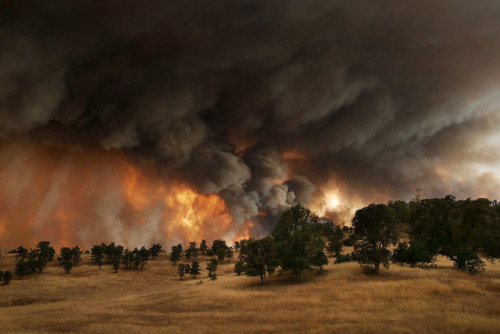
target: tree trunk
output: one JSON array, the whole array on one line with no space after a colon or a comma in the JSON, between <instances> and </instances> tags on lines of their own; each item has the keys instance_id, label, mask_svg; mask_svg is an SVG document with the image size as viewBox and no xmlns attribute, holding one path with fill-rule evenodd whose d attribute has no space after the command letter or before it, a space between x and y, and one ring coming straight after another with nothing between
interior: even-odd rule
<instances>
[{"instance_id":1,"label":"tree trunk","mask_svg":"<svg viewBox=\"0 0 500 334\"><path fill-rule=\"evenodd\" d=\"M380 263L378 260L375 264L375 274L377 274L378 276L379 272Z\"/></svg>"}]
</instances>

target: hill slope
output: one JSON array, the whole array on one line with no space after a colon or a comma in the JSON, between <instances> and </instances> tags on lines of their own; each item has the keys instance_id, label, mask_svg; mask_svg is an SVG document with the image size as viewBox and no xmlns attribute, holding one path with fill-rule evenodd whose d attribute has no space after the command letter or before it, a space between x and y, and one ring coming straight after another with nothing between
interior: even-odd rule
<instances>
[{"instance_id":1,"label":"hill slope","mask_svg":"<svg viewBox=\"0 0 500 334\"><path fill-rule=\"evenodd\" d=\"M260 286L257 278L237 277L233 272L233 262L219 266L219 280L207 281L205 268L208 257L199 258L203 269L201 277L195 280L189 277L180 282L166 253L158 258L149 262L142 271L119 271L116 275L109 265L100 269L90 263L90 255L84 255L82 263L68 275L55 263L49 264L41 274L34 274L22 279L14 279L9 286L0 286L0 333L52 333L63 332L86 333L183 333L307 332L312 333L334 332L357 333L389 332L402 333L413 332L468 333L472 332L491 333L500 331L500 265L488 263L486 274L479 276L472 276L454 269L446 259L439 259L437 268L425 269L393 266L378 277L363 275L357 263L327 265L328 272L321 276L305 275L305 283L295 284L276 274L266 285ZM13 269L15 256L7 254L0 257L0 270Z\"/></svg>"}]
</instances>

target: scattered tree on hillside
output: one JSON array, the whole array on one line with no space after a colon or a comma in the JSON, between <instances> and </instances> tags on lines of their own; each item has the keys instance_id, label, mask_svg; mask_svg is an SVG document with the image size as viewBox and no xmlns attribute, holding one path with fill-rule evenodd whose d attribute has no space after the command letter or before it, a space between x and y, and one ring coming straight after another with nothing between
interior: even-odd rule
<instances>
[{"instance_id":1,"label":"scattered tree on hillside","mask_svg":"<svg viewBox=\"0 0 500 334\"><path fill-rule=\"evenodd\" d=\"M124 249L122 245L117 245L113 242L108 245L102 244L104 246L105 262L107 264L112 264L115 269L115 273L119 267L119 266Z\"/></svg>"},{"instance_id":2,"label":"scattered tree on hillside","mask_svg":"<svg viewBox=\"0 0 500 334\"><path fill-rule=\"evenodd\" d=\"M391 253L388 247L397 243L398 239L398 227L395 213L393 209L383 204L371 204L368 206L356 211L355 215L353 219L354 233L356 240L354 251L356 258L361 265L364 272L378 274L381 263L385 268L389 268L389 261Z\"/></svg>"},{"instance_id":3,"label":"scattered tree on hillside","mask_svg":"<svg viewBox=\"0 0 500 334\"><path fill-rule=\"evenodd\" d=\"M323 251L318 251L312 260L312 264L317 267L317 271L320 275L321 274L324 272L323 267L329 263L328 259Z\"/></svg>"},{"instance_id":4,"label":"scattered tree on hillside","mask_svg":"<svg viewBox=\"0 0 500 334\"><path fill-rule=\"evenodd\" d=\"M172 262L174 266L180 259L182 252L182 246L183 245L179 244L175 246L172 246L171 250L170 261L171 262Z\"/></svg>"},{"instance_id":5,"label":"scattered tree on hillside","mask_svg":"<svg viewBox=\"0 0 500 334\"><path fill-rule=\"evenodd\" d=\"M242 239L244 240L240 240L239 247L238 261L240 262L244 262L248 253L248 244L249 240L247 239Z\"/></svg>"},{"instance_id":6,"label":"scattered tree on hillside","mask_svg":"<svg viewBox=\"0 0 500 334\"><path fill-rule=\"evenodd\" d=\"M229 248L227 245L225 240L217 239L218 240L214 240L211 249L208 250L207 253L210 257L216 255L218 258L220 262L222 262L226 256L227 252Z\"/></svg>"},{"instance_id":7,"label":"scattered tree on hillside","mask_svg":"<svg viewBox=\"0 0 500 334\"><path fill-rule=\"evenodd\" d=\"M105 246L101 245L94 245L91 250L91 256L92 262L98 265L100 269L104 263L105 251Z\"/></svg>"},{"instance_id":8,"label":"scattered tree on hillside","mask_svg":"<svg viewBox=\"0 0 500 334\"><path fill-rule=\"evenodd\" d=\"M243 262L238 261L235 263L234 272L238 275L236 276L240 276L245 270L245 266Z\"/></svg>"},{"instance_id":9,"label":"scattered tree on hillside","mask_svg":"<svg viewBox=\"0 0 500 334\"><path fill-rule=\"evenodd\" d=\"M159 255L159 254L162 250L162 246L159 244L154 244L150 247L149 252L150 250L150 254L153 259Z\"/></svg>"},{"instance_id":10,"label":"scattered tree on hillside","mask_svg":"<svg viewBox=\"0 0 500 334\"><path fill-rule=\"evenodd\" d=\"M125 267L126 270L128 270L133 263L134 261L134 253L130 251L127 249L125 249L123 254L122 257L122 263Z\"/></svg>"},{"instance_id":11,"label":"scattered tree on hillside","mask_svg":"<svg viewBox=\"0 0 500 334\"><path fill-rule=\"evenodd\" d=\"M28 249L23 247L24 246L19 246L16 252L17 252L19 258L24 259L26 258L28 253Z\"/></svg>"},{"instance_id":12,"label":"scattered tree on hillside","mask_svg":"<svg viewBox=\"0 0 500 334\"><path fill-rule=\"evenodd\" d=\"M237 274L243 272L250 277L259 277L262 285L264 281L266 274L270 275L275 272L276 268L279 264L276 243L272 237L266 237L268 238L256 239L249 239L245 244L245 253L241 263L239 260L235 266L235 271Z\"/></svg>"},{"instance_id":13,"label":"scattered tree on hillside","mask_svg":"<svg viewBox=\"0 0 500 334\"><path fill-rule=\"evenodd\" d=\"M11 271L7 271L3 272L0 271L0 278L2 281L4 285L8 285L10 282L13 276L13 275Z\"/></svg>"},{"instance_id":14,"label":"scattered tree on hillside","mask_svg":"<svg viewBox=\"0 0 500 334\"><path fill-rule=\"evenodd\" d=\"M208 278L210 278L210 280L216 280L217 278L217 274L218 260L214 258L212 258L208 263L206 268L208 272Z\"/></svg>"},{"instance_id":15,"label":"scattered tree on hillside","mask_svg":"<svg viewBox=\"0 0 500 334\"><path fill-rule=\"evenodd\" d=\"M113 260L112 265L115 273L117 273L120 266L120 260L117 258Z\"/></svg>"},{"instance_id":16,"label":"scattered tree on hillside","mask_svg":"<svg viewBox=\"0 0 500 334\"><path fill-rule=\"evenodd\" d=\"M192 275L194 279L196 279L196 275L197 276L201 273L201 269L199 263L195 261L193 261L190 268L190 275Z\"/></svg>"},{"instance_id":17,"label":"scattered tree on hillside","mask_svg":"<svg viewBox=\"0 0 500 334\"><path fill-rule=\"evenodd\" d=\"M192 256L196 259L198 255L198 249L196 246L196 242L191 242L189 243L189 247L186 251L186 258L191 258Z\"/></svg>"},{"instance_id":18,"label":"scattered tree on hillside","mask_svg":"<svg viewBox=\"0 0 500 334\"><path fill-rule=\"evenodd\" d=\"M44 258L46 262L49 262L53 260L55 253L55 252L54 248L50 246L50 242L48 241L41 241L36 245L36 249L39 251L40 257Z\"/></svg>"},{"instance_id":19,"label":"scattered tree on hillside","mask_svg":"<svg viewBox=\"0 0 500 334\"><path fill-rule=\"evenodd\" d=\"M312 270L313 257L320 251L324 250L325 246L321 229L317 227L318 217L312 214L310 210L300 204L298 204L283 212L280 216L272 234L277 243L278 257L282 269L291 271L297 280L301 280L301 274L303 270Z\"/></svg>"},{"instance_id":20,"label":"scattered tree on hillside","mask_svg":"<svg viewBox=\"0 0 500 334\"><path fill-rule=\"evenodd\" d=\"M142 270L144 266L146 263L147 265L148 258L149 260L150 251L151 250L147 249L143 246L142 246L139 251L135 253L135 257L138 258L138 262L140 263L141 267Z\"/></svg>"},{"instance_id":21,"label":"scattered tree on hillside","mask_svg":"<svg viewBox=\"0 0 500 334\"><path fill-rule=\"evenodd\" d=\"M16 265L14 273L18 276L23 276L28 275L34 273L38 270L38 272L42 272L42 271L46 265L47 261L52 261L54 254L54 249L50 246L50 242L46 241L40 241L35 248L28 251L27 249L21 246L15 251L17 253L16 258Z\"/></svg>"},{"instance_id":22,"label":"scattered tree on hillside","mask_svg":"<svg viewBox=\"0 0 500 334\"><path fill-rule=\"evenodd\" d=\"M73 256L72 259L74 265L78 264L81 260L81 256L82 252L79 247L80 246L76 246L71 249L72 255Z\"/></svg>"},{"instance_id":23,"label":"scattered tree on hillside","mask_svg":"<svg viewBox=\"0 0 500 334\"><path fill-rule=\"evenodd\" d=\"M217 255L217 260L218 258L219 263L222 263L226 255L226 250L222 248L220 248L216 250L218 251L213 255Z\"/></svg>"},{"instance_id":24,"label":"scattered tree on hillside","mask_svg":"<svg viewBox=\"0 0 500 334\"><path fill-rule=\"evenodd\" d=\"M208 248L206 240L202 240L202 242L200 244L199 251L203 254L205 254L208 250Z\"/></svg>"},{"instance_id":25,"label":"scattered tree on hillside","mask_svg":"<svg viewBox=\"0 0 500 334\"><path fill-rule=\"evenodd\" d=\"M180 280L182 280L186 273L186 265L184 264L179 264L177 270L177 272L180 278Z\"/></svg>"},{"instance_id":26,"label":"scattered tree on hillside","mask_svg":"<svg viewBox=\"0 0 500 334\"><path fill-rule=\"evenodd\" d=\"M63 267L64 270L68 275L72 269L74 261L73 260L74 252L72 251L74 250L69 247L62 247L60 250L60 255L57 259L57 260Z\"/></svg>"},{"instance_id":27,"label":"scattered tree on hillside","mask_svg":"<svg viewBox=\"0 0 500 334\"><path fill-rule=\"evenodd\" d=\"M112 265L115 272L115 274L118 270L122 261L122 256L124 252L124 247L120 245L117 245L113 242L108 245L102 243L102 246L104 249L105 264L110 264Z\"/></svg>"},{"instance_id":28,"label":"scattered tree on hillside","mask_svg":"<svg viewBox=\"0 0 500 334\"><path fill-rule=\"evenodd\" d=\"M328 241L327 250L330 254L330 256L334 256L333 255L337 256L342 253L343 244L344 236L344 232L340 226L335 226L331 231L326 237Z\"/></svg>"}]
</instances>

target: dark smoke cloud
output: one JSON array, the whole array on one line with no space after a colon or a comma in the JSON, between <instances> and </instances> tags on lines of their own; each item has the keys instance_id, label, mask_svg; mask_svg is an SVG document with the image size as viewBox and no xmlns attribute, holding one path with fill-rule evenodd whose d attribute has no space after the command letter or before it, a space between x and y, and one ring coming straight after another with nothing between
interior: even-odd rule
<instances>
[{"instance_id":1,"label":"dark smoke cloud","mask_svg":"<svg viewBox=\"0 0 500 334\"><path fill-rule=\"evenodd\" d=\"M340 194L342 205L338 210L348 212L352 205L397 198L409 199L418 187L429 197L452 193L462 196L498 196L500 157L498 151L500 64L500 3L494 0L474 1L297 1L1 1L0 10L0 138L5 141L28 140L35 144L79 150L121 150L145 168L156 168L167 177L181 177L202 193L217 193L224 199L235 222L240 225L264 212L276 214L296 202L312 203L333 188ZM17 164L3 154L2 166Z\"/></svg>"}]
</instances>

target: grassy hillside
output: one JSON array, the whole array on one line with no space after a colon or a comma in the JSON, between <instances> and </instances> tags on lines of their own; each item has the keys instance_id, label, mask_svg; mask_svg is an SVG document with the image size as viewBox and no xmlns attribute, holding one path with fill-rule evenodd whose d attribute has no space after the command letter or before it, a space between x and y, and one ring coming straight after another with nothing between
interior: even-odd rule
<instances>
[{"instance_id":1,"label":"grassy hillside","mask_svg":"<svg viewBox=\"0 0 500 334\"><path fill-rule=\"evenodd\" d=\"M208 257L202 257L202 276L195 280L187 277L181 282L176 275L176 268L168 260L167 255L161 254L159 258L149 262L142 271L119 271L116 275L109 265L100 269L90 263L90 255L83 255L83 262L68 275L54 263L49 264L41 274L34 274L22 279L13 279L9 286L0 286L0 333L56 333L60 332L93 333L241 333L253 332L276 333L322 333L326 332L353 333L406 333L410 332L427 333L496 333L500 332L500 265L488 263L486 273L477 277L453 269L450 262L442 258L438 260L438 267L433 269L418 269L394 265L377 277L363 275L357 263L327 265L328 272L322 276L304 275L304 284L295 284L276 274L266 285L260 286L257 278L238 277L232 273L234 263L226 263L219 267L218 281L207 281L205 268ZM14 255L6 254L0 258L0 270L14 269Z\"/></svg>"}]
</instances>

